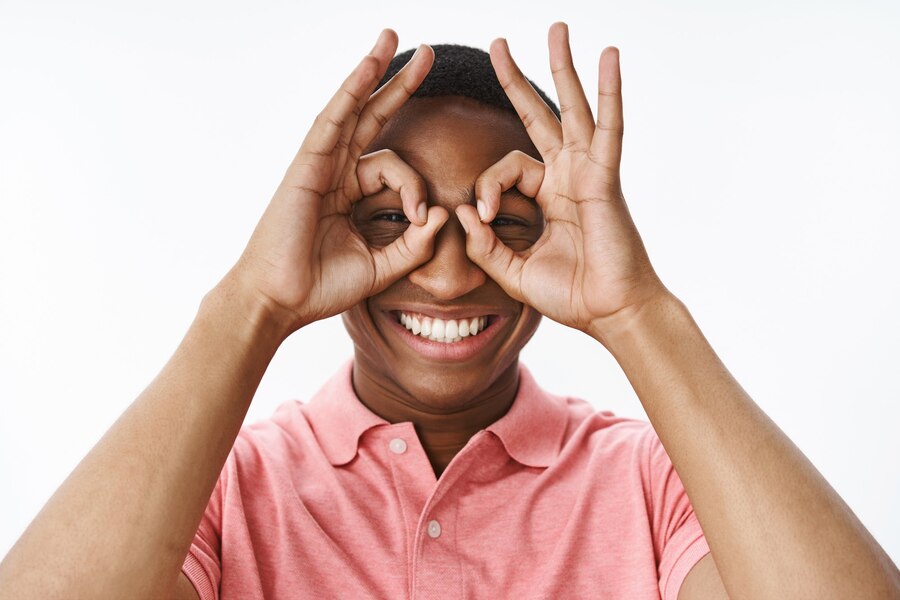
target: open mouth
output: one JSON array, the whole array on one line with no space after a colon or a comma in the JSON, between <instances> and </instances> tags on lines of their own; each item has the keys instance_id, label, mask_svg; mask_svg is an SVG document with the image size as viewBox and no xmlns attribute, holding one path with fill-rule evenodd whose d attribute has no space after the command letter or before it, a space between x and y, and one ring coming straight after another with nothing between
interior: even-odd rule
<instances>
[{"instance_id":1,"label":"open mouth","mask_svg":"<svg viewBox=\"0 0 900 600\"><path fill-rule=\"evenodd\" d=\"M413 334L431 341L451 344L459 342L469 337L476 336L492 324L492 315L471 316L466 318L452 319L444 319L416 313L409 313L401 311L393 311L392 313L400 324Z\"/></svg>"},{"instance_id":2,"label":"open mouth","mask_svg":"<svg viewBox=\"0 0 900 600\"><path fill-rule=\"evenodd\" d=\"M392 326L401 340L418 354L428 358L443 361L465 361L482 355L485 350L503 329L502 325L509 317L496 314L470 315L452 319L414 312L393 310L382 312L383 316Z\"/></svg>"}]
</instances>

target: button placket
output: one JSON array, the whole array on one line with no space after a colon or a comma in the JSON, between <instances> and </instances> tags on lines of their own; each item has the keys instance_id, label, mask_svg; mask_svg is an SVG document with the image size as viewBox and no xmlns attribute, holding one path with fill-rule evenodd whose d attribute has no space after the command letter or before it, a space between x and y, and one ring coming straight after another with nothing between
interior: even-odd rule
<instances>
[{"instance_id":1,"label":"button placket","mask_svg":"<svg viewBox=\"0 0 900 600\"><path fill-rule=\"evenodd\" d=\"M460 478L470 473L470 467L478 458L488 432L482 430L475 434L461 451L456 455L440 477L423 507L417 527L411 572L411 598L433 598L435 589L441 588L441 597L463 597L463 576L461 563L458 558L458 514L459 490L455 490L456 485L466 485Z\"/></svg>"}]
</instances>

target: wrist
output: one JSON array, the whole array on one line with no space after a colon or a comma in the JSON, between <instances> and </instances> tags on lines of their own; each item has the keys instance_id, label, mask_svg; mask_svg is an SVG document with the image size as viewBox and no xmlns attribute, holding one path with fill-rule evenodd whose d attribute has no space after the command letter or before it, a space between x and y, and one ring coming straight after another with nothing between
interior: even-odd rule
<instances>
[{"instance_id":1,"label":"wrist","mask_svg":"<svg viewBox=\"0 0 900 600\"><path fill-rule=\"evenodd\" d=\"M199 320L214 322L217 326L226 328L229 332L243 342L256 346L271 347L273 353L287 337L297 329L291 320L280 314L269 303L250 292L236 280L227 276L203 297L198 315Z\"/></svg>"},{"instance_id":2,"label":"wrist","mask_svg":"<svg viewBox=\"0 0 900 600\"><path fill-rule=\"evenodd\" d=\"M669 320L676 314L687 313L687 308L677 297L665 288L658 293L649 297L643 302L626 307L607 317L593 320L586 331L590 335L614 354L615 349L631 341L657 332L664 321Z\"/></svg>"}]
</instances>

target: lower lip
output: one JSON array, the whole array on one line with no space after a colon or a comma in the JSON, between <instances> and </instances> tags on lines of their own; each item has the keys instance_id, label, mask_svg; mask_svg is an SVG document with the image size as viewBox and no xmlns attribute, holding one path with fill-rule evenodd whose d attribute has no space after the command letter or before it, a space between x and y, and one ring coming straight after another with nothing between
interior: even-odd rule
<instances>
[{"instance_id":1,"label":"lower lip","mask_svg":"<svg viewBox=\"0 0 900 600\"><path fill-rule=\"evenodd\" d=\"M393 313L381 312L382 315L397 332L400 338L414 350L418 353L431 359L449 361L463 361L473 357L482 351L498 333L505 318L497 315L491 315L488 319L488 324L485 329L473 336L468 336L457 342L446 343L432 341L414 334L399 322Z\"/></svg>"}]
</instances>

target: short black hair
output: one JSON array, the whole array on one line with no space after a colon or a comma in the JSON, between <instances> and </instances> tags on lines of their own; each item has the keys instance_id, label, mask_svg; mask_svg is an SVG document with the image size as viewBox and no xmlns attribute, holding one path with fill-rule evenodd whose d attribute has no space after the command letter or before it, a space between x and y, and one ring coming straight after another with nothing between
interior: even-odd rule
<instances>
[{"instance_id":1,"label":"short black hair","mask_svg":"<svg viewBox=\"0 0 900 600\"><path fill-rule=\"evenodd\" d=\"M435 57L431 70L411 97L464 96L480 102L517 113L503 89L492 66L489 53L481 49L457 44L431 44ZM383 87L411 58L416 49L409 49L397 55L392 59L384 76L376 89ZM557 117L561 118L559 108L535 83L526 77L528 81Z\"/></svg>"}]
</instances>

